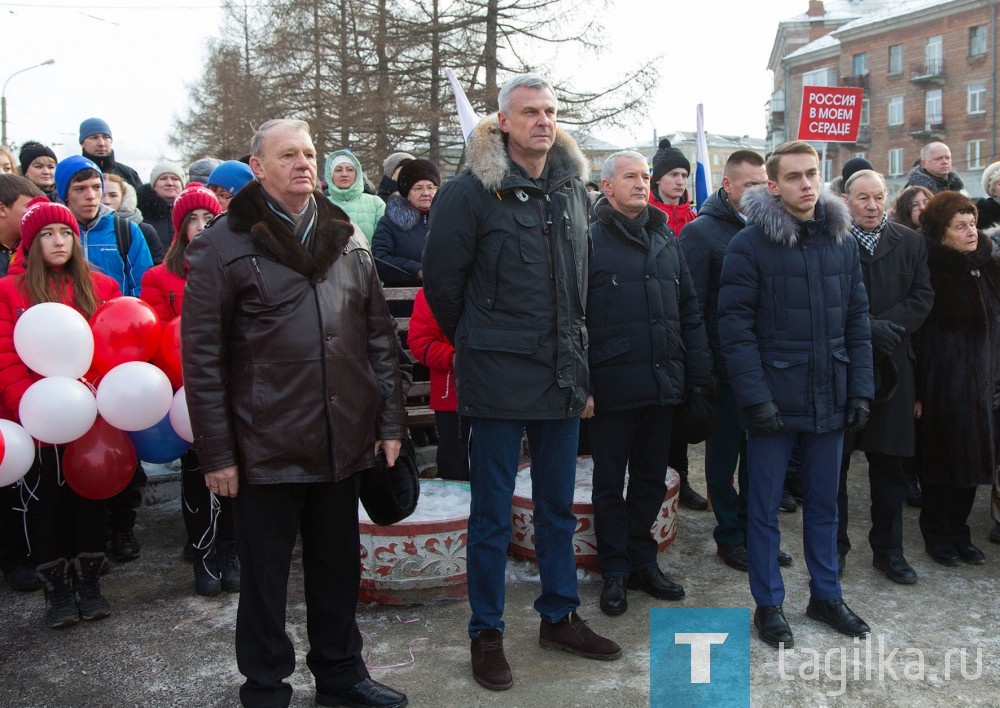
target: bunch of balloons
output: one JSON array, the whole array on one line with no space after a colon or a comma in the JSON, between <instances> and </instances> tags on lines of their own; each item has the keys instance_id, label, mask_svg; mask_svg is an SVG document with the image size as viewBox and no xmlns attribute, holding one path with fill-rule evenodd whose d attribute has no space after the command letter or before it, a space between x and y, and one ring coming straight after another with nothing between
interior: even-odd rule
<instances>
[{"instance_id":1,"label":"bunch of balloons","mask_svg":"<svg viewBox=\"0 0 1000 708\"><path fill-rule=\"evenodd\" d=\"M110 498L125 488L133 476L138 458L158 464L180 458L193 440L181 378L180 359L180 317L162 324L149 304L133 297L121 297L103 304L88 321L72 307L56 303L41 303L24 311L14 329L14 346L22 362L39 377L23 394L19 409L20 424L0 419L0 487L15 482L29 470L35 455L33 438L43 443L66 446L62 468L66 481L79 495L93 499Z\"/></svg>"}]
</instances>

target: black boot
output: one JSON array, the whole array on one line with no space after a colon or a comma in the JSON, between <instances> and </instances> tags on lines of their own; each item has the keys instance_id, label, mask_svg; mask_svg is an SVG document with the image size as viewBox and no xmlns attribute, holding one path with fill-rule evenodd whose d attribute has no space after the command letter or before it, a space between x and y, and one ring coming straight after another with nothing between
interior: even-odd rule
<instances>
[{"instance_id":1,"label":"black boot","mask_svg":"<svg viewBox=\"0 0 1000 708\"><path fill-rule=\"evenodd\" d=\"M195 582L195 589L198 594L204 596L215 596L222 592L221 572L220 572L215 548L214 546L207 552L196 551L196 557L193 563L193 567Z\"/></svg>"},{"instance_id":2,"label":"black boot","mask_svg":"<svg viewBox=\"0 0 1000 708\"><path fill-rule=\"evenodd\" d=\"M681 480L679 494L679 501L681 505L690 509L698 511L702 511L707 510L708 506L706 499L691 487L688 481L688 470L678 470Z\"/></svg>"},{"instance_id":3,"label":"black boot","mask_svg":"<svg viewBox=\"0 0 1000 708\"><path fill-rule=\"evenodd\" d=\"M81 616L84 620L92 620L101 619L111 614L111 607L106 598L102 595L99 584L100 572L106 556L102 553L80 553L72 562L75 571L74 592L74 597Z\"/></svg>"},{"instance_id":4,"label":"black boot","mask_svg":"<svg viewBox=\"0 0 1000 708\"><path fill-rule=\"evenodd\" d=\"M79 613L72 594L68 563L65 559L61 558L41 565L35 570L44 592L46 607L46 620L49 627L55 629L69 626L79 621Z\"/></svg>"},{"instance_id":5,"label":"black boot","mask_svg":"<svg viewBox=\"0 0 1000 708\"><path fill-rule=\"evenodd\" d=\"M240 566L235 540L218 540L217 545L218 566L221 573L222 588L227 592L235 593L240 591Z\"/></svg>"}]
</instances>

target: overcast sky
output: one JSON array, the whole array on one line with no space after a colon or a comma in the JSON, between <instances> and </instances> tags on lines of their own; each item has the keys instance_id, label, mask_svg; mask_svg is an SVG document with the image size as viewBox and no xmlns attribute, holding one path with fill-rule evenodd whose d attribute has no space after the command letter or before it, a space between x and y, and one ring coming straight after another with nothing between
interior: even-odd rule
<instances>
[{"instance_id":1,"label":"overcast sky","mask_svg":"<svg viewBox=\"0 0 1000 708\"><path fill-rule=\"evenodd\" d=\"M0 0L0 83L17 71L52 58L56 63L15 76L7 86L8 140L17 144L33 138L51 145L60 158L78 153L78 125L85 117L98 116L110 123L117 159L136 168L144 180L159 159L176 156L167 139L175 116L187 114L187 87L201 77L207 39L215 34L222 12L219 0L91 0ZM602 58L566 57L568 67L581 66L580 86L604 84L620 67L662 52L660 88L648 97L648 118L625 133L598 132L599 136L623 145L652 138L654 126L660 137L678 130L695 130L695 105L704 102L706 130L719 133L764 137L764 104L770 95L771 79L766 66L779 20L805 12L809 0L770 0L753 4L737 0L703 0L685 3L644 0L619 0L614 11L605 18L607 51Z\"/></svg>"}]
</instances>

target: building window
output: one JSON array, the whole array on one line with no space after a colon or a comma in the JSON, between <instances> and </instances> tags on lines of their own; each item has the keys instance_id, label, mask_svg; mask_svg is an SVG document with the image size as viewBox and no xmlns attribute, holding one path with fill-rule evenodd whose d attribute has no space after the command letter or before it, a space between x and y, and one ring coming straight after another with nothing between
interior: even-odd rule
<instances>
[{"instance_id":1,"label":"building window","mask_svg":"<svg viewBox=\"0 0 1000 708\"><path fill-rule=\"evenodd\" d=\"M825 68L803 73L803 86L837 86L837 73L836 69L830 68Z\"/></svg>"},{"instance_id":2,"label":"building window","mask_svg":"<svg viewBox=\"0 0 1000 708\"><path fill-rule=\"evenodd\" d=\"M925 123L927 128L943 123L943 112L942 89L934 89L925 92Z\"/></svg>"},{"instance_id":3,"label":"building window","mask_svg":"<svg viewBox=\"0 0 1000 708\"><path fill-rule=\"evenodd\" d=\"M859 126L869 126L870 110L870 100L865 97L862 101L861 108L860 119Z\"/></svg>"},{"instance_id":4,"label":"building window","mask_svg":"<svg viewBox=\"0 0 1000 708\"><path fill-rule=\"evenodd\" d=\"M986 112L986 86L985 82L977 82L968 85L967 102L967 114L982 114Z\"/></svg>"},{"instance_id":5,"label":"building window","mask_svg":"<svg viewBox=\"0 0 1000 708\"><path fill-rule=\"evenodd\" d=\"M867 159L867 153L865 152L855 152L850 156L853 158Z\"/></svg>"},{"instance_id":6,"label":"building window","mask_svg":"<svg viewBox=\"0 0 1000 708\"><path fill-rule=\"evenodd\" d=\"M903 173L903 149L890 149L888 152L888 176L901 176Z\"/></svg>"},{"instance_id":7,"label":"building window","mask_svg":"<svg viewBox=\"0 0 1000 708\"><path fill-rule=\"evenodd\" d=\"M943 69L943 45L941 35L927 38L925 46L925 59L926 73L932 75L938 75L942 73Z\"/></svg>"},{"instance_id":8,"label":"building window","mask_svg":"<svg viewBox=\"0 0 1000 708\"><path fill-rule=\"evenodd\" d=\"M979 26L971 27L969 31L969 57L974 58L982 56L987 53L987 25L981 25Z\"/></svg>"},{"instance_id":9,"label":"building window","mask_svg":"<svg viewBox=\"0 0 1000 708\"><path fill-rule=\"evenodd\" d=\"M968 169L981 169L984 167L983 160L983 154L985 143L986 142L982 139L968 141L967 146L967 161Z\"/></svg>"},{"instance_id":10,"label":"building window","mask_svg":"<svg viewBox=\"0 0 1000 708\"><path fill-rule=\"evenodd\" d=\"M904 96L894 96L889 99L888 106L888 125L893 126L903 125L904 119Z\"/></svg>"},{"instance_id":11,"label":"building window","mask_svg":"<svg viewBox=\"0 0 1000 708\"><path fill-rule=\"evenodd\" d=\"M852 55L852 75L857 76L865 76L868 72L867 53L860 53Z\"/></svg>"},{"instance_id":12,"label":"building window","mask_svg":"<svg viewBox=\"0 0 1000 708\"><path fill-rule=\"evenodd\" d=\"M903 61L904 57L903 50L903 45L899 44L900 45L893 45L888 47L888 74L901 74L903 71Z\"/></svg>"}]
</instances>

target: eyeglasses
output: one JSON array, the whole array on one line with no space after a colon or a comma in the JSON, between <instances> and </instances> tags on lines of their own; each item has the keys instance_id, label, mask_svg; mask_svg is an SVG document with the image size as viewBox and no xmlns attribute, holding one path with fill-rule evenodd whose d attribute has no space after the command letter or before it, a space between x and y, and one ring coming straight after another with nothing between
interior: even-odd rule
<instances>
[{"instance_id":1,"label":"eyeglasses","mask_svg":"<svg viewBox=\"0 0 1000 708\"><path fill-rule=\"evenodd\" d=\"M416 185L412 187L409 191L419 193L434 193L438 190L438 186L432 184L428 185Z\"/></svg>"}]
</instances>

